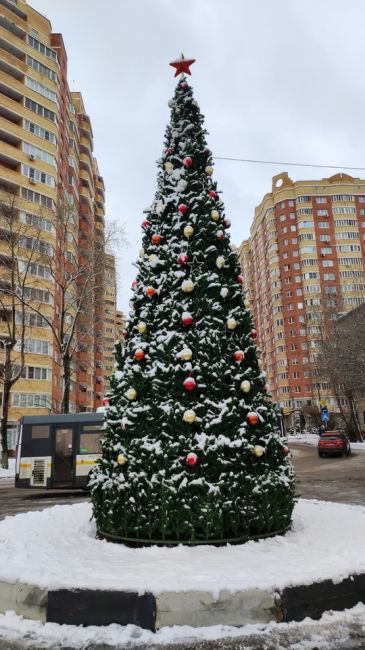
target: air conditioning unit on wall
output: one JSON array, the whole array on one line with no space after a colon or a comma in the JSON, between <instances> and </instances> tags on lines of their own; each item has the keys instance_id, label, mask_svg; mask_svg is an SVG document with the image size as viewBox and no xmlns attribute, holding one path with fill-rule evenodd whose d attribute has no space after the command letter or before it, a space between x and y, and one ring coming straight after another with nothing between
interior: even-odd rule
<instances>
[{"instance_id":1,"label":"air conditioning unit on wall","mask_svg":"<svg viewBox=\"0 0 365 650\"><path fill-rule=\"evenodd\" d=\"M36 158L34 154L29 154L28 156L29 160L34 161L36 160Z\"/></svg>"},{"instance_id":2,"label":"air conditioning unit on wall","mask_svg":"<svg viewBox=\"0 0 365 650\"><path fill-rule=\"evenodd\" d=\"M30 177L29 179L29 183L32 184L36 184L36 180L34 178Z\"/></svg>"}]
</instances>

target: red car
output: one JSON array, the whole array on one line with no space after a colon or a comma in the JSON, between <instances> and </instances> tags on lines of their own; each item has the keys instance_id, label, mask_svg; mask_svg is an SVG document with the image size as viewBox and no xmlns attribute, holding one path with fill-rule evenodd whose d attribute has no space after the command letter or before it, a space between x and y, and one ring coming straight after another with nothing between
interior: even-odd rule
<instances>
[{"instance_id":1,"label":"red car","mask_svg":"<svg viewBox=\"0 0 365 650\"><path fill-rule=\"evenodd\" d=\"M348 456L351 452L350 442L348 437L345 433L337 431L326 431L319 437L318 444L318 454L320 457L330 455L338 455L342 456L344 453Z\"/></svg>"}]
</instances>

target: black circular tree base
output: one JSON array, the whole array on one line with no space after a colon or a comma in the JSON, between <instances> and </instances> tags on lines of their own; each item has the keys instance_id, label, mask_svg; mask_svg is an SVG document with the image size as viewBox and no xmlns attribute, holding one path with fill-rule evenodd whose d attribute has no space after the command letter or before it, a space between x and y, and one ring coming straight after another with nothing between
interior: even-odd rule
<instances>
[{"instance_id":1,"label":"black circular tree base","mask_svg":"<svg viewBox=\"0 0 365 650\"><path fill-rule=\"evenodd\" d=\"M159 539L147 539L126 537L117 535L118 534L107 533L101 530L97 530L97 534L98 538L116 543L120 543L130 547L151 546L164 546L169 547L181 545L187 545L191 546L206 545L223 546L229 544L242 544L251 541L256 541L258 540L285 534L291 527L291 523L280 530L273 531L266 533L254 535L254 534L249 535L245 534L237 537L221 539L197 540L173 540L167 539L163 540Z\"/></svg>"}]
</instances>

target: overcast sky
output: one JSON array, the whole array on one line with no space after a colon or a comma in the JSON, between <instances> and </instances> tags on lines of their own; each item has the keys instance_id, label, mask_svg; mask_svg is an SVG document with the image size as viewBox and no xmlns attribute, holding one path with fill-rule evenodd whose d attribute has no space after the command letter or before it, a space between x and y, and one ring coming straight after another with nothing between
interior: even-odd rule
<instances>
[{"instance_id":1,"label":"overcast sky","mask_svg":"<svg viewBox=\"0 0 365 650\"><path fill-rule=\"evenodd\" d=\"M156 188L157 169L155 161L161 155L165 127L169 120L168 102L175 88L174 70L167 64L182 53L196 59L190 78L209 133L208 144L216 156L365 167L365 93L364 72L365 50L365 0L204 0L29 0L29 4L51 20L53 31L62 32L68 56L68 77L71 90L80 90L93 125L94 149L106 187L107 217L126 224L129 247L119 253L119 307L127 311L134 270L132 266L141 245L141 224L144 208L151 204ZM330 176L334 170L216 161L214 177L218 182L231 224L232 242L238 244L248 236L255 208L271 187L271 177L285 169L294 180ZM365 172L348 172L355 175L364 177Z\"/></svg>"}]
</instances>

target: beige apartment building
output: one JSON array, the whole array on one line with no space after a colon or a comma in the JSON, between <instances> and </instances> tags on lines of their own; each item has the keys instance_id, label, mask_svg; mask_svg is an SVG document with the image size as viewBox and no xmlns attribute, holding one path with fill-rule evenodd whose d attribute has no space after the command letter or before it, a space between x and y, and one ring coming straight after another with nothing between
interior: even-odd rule
<instances>
[{"instance_id":1,"label":"beige apartment building","mask_svg":"<svg viewBox=\"0 0 365 650\"><path fill-rule=\"evenodd\" d=\"M285 413L287 427L295 425L304 406L326 402L331 413L337 411L337 403L328 384L320 375L316 366L323 328L327 321L351 310L365 301L365 181L342 173L316 181L293 181L286 172L273 177L271 190L256 208L249 239L240 246L239 255L247 289L247 297L253 312L263 364L273 396Z\"/></svg>"},{"instance_id":2,"label":"beige apartment building","mask_svg":"<svg viewBox=\"0 0 365 650\"><path fill-rule=\"evenodd\" d=\"M75 216L68 223L66 249L67 263L64 272L69 274L79 263L87 263L89 251L104 241L104 185L93 151L92 125L79 92L70 92L67 80L67 57L61 34L53 33L51 23L23 0L0 0L0 189L2 206L10 197L14 197L17 217L27 228L27 235L20 240L19 259L28 259L25 251L33 246L36 238L39 252L52 254L55 270L59 265L62 243L58 230L57 211L60 199L72 207ZM93 410L101 405L104 393L105 353L110 367L109 318L115 327L116 312L115 279L109 282L109 267L107 267L107 289L101 274L84 316L78 324L75 339L77 354L73 363L71 393L71 409L75 411ZM51 330L44 321L28 314L29 328L26 339L26 363L22 377L12 389L10 419L14 427L23 414L45 414L59 409L61 394L60 364ZM30 296L44 304L44 315L60 318L59 297L52 274L35 257L31 269ZM3 280L9 268L5 246L6 226L3 221L0 230L0 275ZM6 336L6 312L0 315L0 360ZM78 287L72 286L67 297L72 302Z\"/></svg>"}]
</instances>

